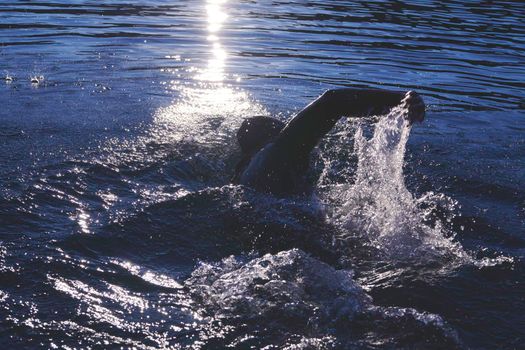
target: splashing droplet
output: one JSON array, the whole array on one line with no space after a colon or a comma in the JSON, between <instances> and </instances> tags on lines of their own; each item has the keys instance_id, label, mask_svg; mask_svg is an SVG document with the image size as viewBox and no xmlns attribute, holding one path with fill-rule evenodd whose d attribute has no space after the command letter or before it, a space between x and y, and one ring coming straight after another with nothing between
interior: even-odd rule
<instances>
[{"instance_id":1,"label":"splashing droplet","mask_svg":"<svg viewBox=\"0 0 525 350\"><path fill-rule=\"evenodd\" d=\"M426 195L416 199L405 186L403 168L406 145L411 130L406 119L407 111L400 107L396 107L387 115L381 118L375 126L373 135L369 140L365 137L362 124L358 127L355 137L355 150L358 160L355 182L346 184L331 191L330 195L337 204L330 215L332 220L343 227L346 231L362 235L377 249L390 257L403 259L429 255L434 256L452 255L461 259L470 259L469 255L463 250L460 244L454 241L452 232L448 232L442 222L428 223L429 209L422 209L438 205L443 206L452 216L456 203L445 196Z\"/></svg>"},{"instance_id":2,"label":"splashing droplet","mask_svg":"<svg viewBox=\"0 0 525 350\"><path fill-rule=\"evenodd\" d=\"M41 84L44 80L45 79L43 75L38 75L40 76L34 75L36 76L31 76L30 80L32 84L37 85Z\"/></svg>"}]
</instances>

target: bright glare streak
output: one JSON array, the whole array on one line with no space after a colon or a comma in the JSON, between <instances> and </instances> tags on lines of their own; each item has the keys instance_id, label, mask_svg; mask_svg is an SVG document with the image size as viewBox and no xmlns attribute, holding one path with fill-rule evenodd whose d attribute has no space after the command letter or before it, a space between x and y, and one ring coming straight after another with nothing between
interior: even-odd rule
<instances>
[{"instance_id":1,"label":"bright glare streak","mask_svg":"<svg viewBox=\"0 0 525 350\"><path fill-rule=\"evenodd\" d=\"M219 42L215 42L213 46L212 53L212 57L213 58L209 59L207 68L196 79L209 81L214 82L220 82L224 80L224 70L227 54L225 50L221 46Z\"/></svg>"},{"instance_id":2,"label":"bright glare streak","mask_svg":"<svg viewBox=\"0 0 525 350\"><path fill-rule=\"evenodd\" d=\"M177 282L177 281L166 275L165 275L151 271L140 266L127 261L119 260L115 259L110 262L124 268L133 275L138 277L149 283L159 286L170 288L179 289L183 286Z\"/></svg>"},{"instance_id":3,"label":"bright glare streak","mask_svg":"<svg viewBox=\"0 0 525 350\"><path fill-rule=\"evenodd\" d=\"M226 13L222 11L221 6L223 4L228 0L208 0L206 8L207 12L208 26L208 32L213 33L219 31L221 28L223 23L228 17Z\"/></svg>"},{"instance_id":4,"label":"bright glare streak","mask_svg":"<svg viewBox=\"0 0 525 350\"><path fill-rule=\"evenodd\" d=\"M227 0L208 0L206 8L207 12L208 31L209 33L207 40L213 44L211 52L212 56L208 62L207 68L196 77L199 80L214 82L222 82L224 79L224 69L227 56L226 51L222 48L218 34L228 16L222 9L221 5L227 2Z\"/></svg>"},{"instance_id":5,"label":"bright glare streak","mask_svg":"<svg viewBox=\"0 0 525 350\"><path fill-rule=\"evenodd\" d=\"M82 233L89 234L90 232L89 225L90 219L90 215L86 212L84 210L80 209L76 217L77 221Z\"/></svg>"}]
</instances>

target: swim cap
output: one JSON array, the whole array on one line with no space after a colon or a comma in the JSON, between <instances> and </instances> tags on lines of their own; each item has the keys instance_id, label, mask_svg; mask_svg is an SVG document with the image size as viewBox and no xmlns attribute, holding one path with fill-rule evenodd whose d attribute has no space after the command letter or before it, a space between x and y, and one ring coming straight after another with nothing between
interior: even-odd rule
<instances>
[{"instance_id":1,"label":"swim cap","mask_svg":"<svg viewBox=\"0 0 525 350\"><path fill-rule=\"evenodd\" d=\"M245 153L252 154L258 151L262 148L278 135L280 131L284 128L285 124L279 120L271 117L261 116L256 116L244 120L237 133L237 139L240 145L242 152Z\"/></svg>"}]
</instances>

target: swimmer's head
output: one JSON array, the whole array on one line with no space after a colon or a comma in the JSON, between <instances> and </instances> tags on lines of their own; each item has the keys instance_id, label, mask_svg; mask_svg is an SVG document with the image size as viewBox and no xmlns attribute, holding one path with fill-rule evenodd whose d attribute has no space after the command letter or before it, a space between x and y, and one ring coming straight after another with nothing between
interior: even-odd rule
<instances>
[{"instance_id":1,"label":"swimmer's head","mask_svg":"<svg viewBox=\"0 0 525 350\"><path fill-rule=\"evenodd\" d=\"M258 151L275 138L284 127L284 123L272 117L256 116L244 120L237 133L237 139L240 145L242 152L246 154L252 154Z\"/></svg>"}]
</instances>

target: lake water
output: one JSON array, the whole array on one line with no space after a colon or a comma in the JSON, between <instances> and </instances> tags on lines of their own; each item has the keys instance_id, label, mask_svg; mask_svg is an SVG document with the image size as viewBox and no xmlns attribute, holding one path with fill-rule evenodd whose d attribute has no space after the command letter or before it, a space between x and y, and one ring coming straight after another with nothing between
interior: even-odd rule
<instances>
[{"instance_id":1,"label":"lake water","mask_svg":"<svg viewBox=\"0 0 525 350\"><path fill-rule=\"evenodd\" d=\"M4 348L134 348L243 349L522 348L525 336L525 5L520 1L269 1L231 0L161 1L0 1L0 339ZM228 183L239 155L234 133L245 117L268 114L286 120L328 88L365 87L419 91L427 105L427 120L409 130L396 110L379 122L342 120L311 157L318 188L312 198L277 199Z\"/></svg>"}]
</instances>

